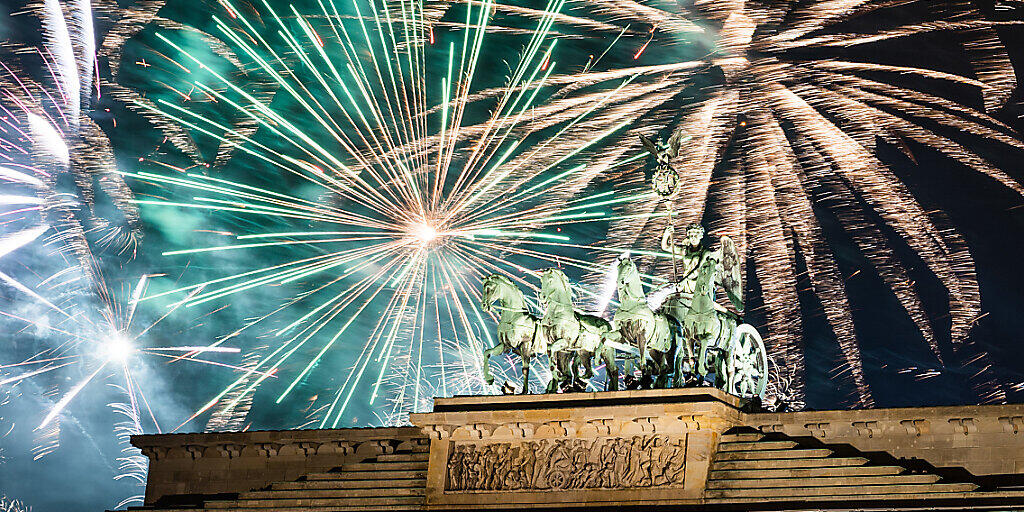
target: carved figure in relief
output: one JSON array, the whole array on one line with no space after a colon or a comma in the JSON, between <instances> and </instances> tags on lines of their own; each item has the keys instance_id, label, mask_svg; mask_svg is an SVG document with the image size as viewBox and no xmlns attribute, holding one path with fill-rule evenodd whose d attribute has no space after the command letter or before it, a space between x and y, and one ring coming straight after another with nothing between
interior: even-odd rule
<instances>
[{"instance_id":1,"label":"carved figure in relief","mask_svg":"<svg viewBox=\"0 0 1024 512\"><path fill-rule=\"evenodd\" d=\"M446 491L515 491L602 488L638 488L682 485L685 462L685 441L664 436L642 436L633 438L569 439L546 439L516 443L490 443L482 447L475 443L455 444L449 456Z\"/></svg>"}]
</instances>

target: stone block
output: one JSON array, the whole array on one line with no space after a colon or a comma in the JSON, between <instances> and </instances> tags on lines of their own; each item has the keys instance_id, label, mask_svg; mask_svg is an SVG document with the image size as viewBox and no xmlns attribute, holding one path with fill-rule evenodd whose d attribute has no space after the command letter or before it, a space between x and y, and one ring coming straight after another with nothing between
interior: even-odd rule
<instances>
[{"instance_id":1,"label":"stone block","mask_svg":"<svg viewBox=\"0 0 1024 512\"><path fill-rule=\"evenodd\" d=\"M833 452L829 445L849 445L862 452L883 451L897 458L924 460L937 467L961 467L976 475L1024 472L1024 405L985 406L747 414L740 412L737 400L714 389L702 388L520 396L460 397L436 400L436 412L410 415L417 427L136 436L133 441L151 461L146 493L147 504L170 494L242 493L238 500L210 500L206 509L289 512L440 509L612 507L692 507L715 503L741 509L743 503L830 502L830 506L854 500L913 500L930 504L939 495L966 500L994 497L1024 504L1024 494L1018 491L980 492L969 482L939 480L936 474L909 472L896 465L875 465L867 457ZM757 428L760 432L726 433L739 426ZM792 440L764 437L764 433L790 435Z\"/></svg>"}]
</instances>

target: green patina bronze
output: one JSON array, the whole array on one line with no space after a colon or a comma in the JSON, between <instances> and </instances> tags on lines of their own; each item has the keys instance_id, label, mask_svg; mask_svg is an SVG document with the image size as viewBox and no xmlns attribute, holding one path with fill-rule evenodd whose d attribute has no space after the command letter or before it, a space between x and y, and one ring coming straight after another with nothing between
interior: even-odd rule
<instances>
[{"instance_id":1,"label":"green patina bronze","mask_svg":"<svg viewBox=\"0 0 1024 512\"><path fill-rule=\"evenodd\" d=\"M511 350L523 357L524 393L526 389L531 356L546 353L552 374L546 392L584 391L596 358L606 366L608 378L606 389L615 390L618 386L617 352L622 354L627 388L656 388L692 386L710 384L742 398L763 397L768 380L768 364L766 350L757 329L743 322L744 309L741 258L732 239L722 235L715 250L705 245L705 229L696 222L687 226L682 244L676 244L670 208L669 223L661 239L662 249L672 257L672 277L669 284L647 296L634 260L624 256L617 262L617 288L619 305L611 321L581 312L574 307L572 288L566 275L556 268L539 271L542 317L533 316L522 294L505 276L491 275L484 280L484 310L490 310L495 299L503 302L498 327L498 345L484 352L484 380L489 384L493 382L488 366L490 356ZM681 141L670 139L663 149L646 137L640 137L644 146L658 161L652 180L652 190L665 199L676 193L679 178L671 163ZM716 293L721 287L730 307L716 303Z\"/></svg>"},{"instance_id":2,"label":"green patina bronze","mask_svg":"<svg viewBox=\"0 0 1024 512\"><path fill-rule=\"evenodd\" d=\"M540 272L541 287L540 298L545 310L541 323L543 331L550 341L549 358L552 362L552 378L547 388L548 393L563 390L585 390L584 380L592 376L592 362L595 357L606 363L608 374L607 390L617 390L618 374L613 349L604 343L613 327L606 319L580 312L574 308L572 292L567 276L559 269L547 269ZM581 374L579 368L582 363L584 368Z\"/></svg>"}]
</instances>

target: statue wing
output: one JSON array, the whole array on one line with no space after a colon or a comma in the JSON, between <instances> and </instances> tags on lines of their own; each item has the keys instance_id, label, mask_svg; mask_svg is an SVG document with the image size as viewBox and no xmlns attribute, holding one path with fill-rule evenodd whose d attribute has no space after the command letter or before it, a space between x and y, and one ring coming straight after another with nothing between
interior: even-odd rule
<instances>
[{"instance_id":1,"label":"statue wing","mask_svg":"<svg viewBox=\"0 0 1024 512\"><path fill-rule=\"evenodd\" d=\"M675 131L668 140L668 146L666 151L672 158L678 156L680 147L683 141L684 137L684 133L681 129Z\"/></svg>"},{"instance_id":2,"label":"statue wing","mask_svg":"<svg viewBox=\"0 0 1024 512\"><path fill-rule=\"evenodd\" d=\"M737 310L742 312L744 308L743 289L741 265L740 256L733 241L727 236L722 236L720 240L722 257L721 262L722 273L721 282L730 301Z\"/></svg>"},{"instance_id":3,"label":"statue wing","mask_svg":"<svg viewBox=\"0 0 1024 512\"><path fill-rule=\"evenodd\" d=\"M658 148L656 143L649 138L642 134L640 134L639 137L642 144L644 148L648 150L653 156L658 157Z\"/></svg>"}]
</instances>

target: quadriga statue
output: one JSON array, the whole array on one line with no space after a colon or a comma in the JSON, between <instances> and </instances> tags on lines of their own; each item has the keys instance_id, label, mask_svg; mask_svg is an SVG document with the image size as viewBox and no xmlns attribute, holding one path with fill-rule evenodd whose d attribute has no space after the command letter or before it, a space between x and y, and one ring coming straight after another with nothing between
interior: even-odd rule
<instances>
[{"instance_id":1,"label":"quadriga statue","mask_svg":"<svg viewBox=\"0 0 1024 512\"><path fill-rule=\"evenodd\" d=\"M489 383L493 381L487 364L490 356L509 351L517 353L524 361L524 391L528 380L530 358L544 353L548 356L552 377L546 388L548 392L585 390L595 359L606 366L608 378L606 390L618 390L618 365L616 350L622 352L627 375L632 376L634 364L639 363L641 377L629 387L653 387L713 385L739 397L752 398L764 394L768 376L767 354L759 334L753 327L742 322L742 287L739 257L731 240L722 236L719 249L711 250L703 245L704 231L699 225L691 225L687 230L684 246L671 244L671 230L664 237L664 248L676 258L678 280L649 295L645 294L641 275L631 258L621 258L617 266L617 286L619 306L611 321L579 312L574 306L572 289L564 273L556 269L540 270L540 300L543 316L532 315L522 293L505 277L494 275L484 279L484 308L488 310L499 300L498 344L485 352L484 378ZM733 309L715 302L716 291L721 285Z\"/></svg>"}]
</instances>

